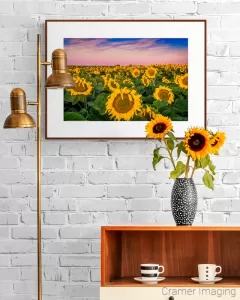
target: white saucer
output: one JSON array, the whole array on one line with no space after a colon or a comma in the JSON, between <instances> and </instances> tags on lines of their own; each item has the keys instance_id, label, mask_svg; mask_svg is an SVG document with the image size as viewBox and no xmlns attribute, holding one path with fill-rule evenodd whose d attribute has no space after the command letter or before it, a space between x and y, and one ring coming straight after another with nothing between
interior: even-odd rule
<instances>
[{"instance_id":1,"label":"white saucer","mask_svg":"<svg viewBox=\"0 0 240 300\"><path fill-rule=\"evenodd\" d=\"M164 280L165 278L166 277L162 277L148 278L149 279L145 278L144 279L141 277L136 277L133 279L144 284L157 284L159 282Z\"/></svg>"},{"instance_id":2,"label":"white saucer","mask_svg":"<svg viewBox=\"0 0 240 300\"><path fill-rule=\"evenodd\" d=\"M214 277L216 278L212 281L207 280L209 281L201 281L200 282L199 277L194 277L190 279L192 279L192 280L201 284L215 284L213 283L218 282L222 280L224 278L218 277Z\"/></svg>"}]
</instances>

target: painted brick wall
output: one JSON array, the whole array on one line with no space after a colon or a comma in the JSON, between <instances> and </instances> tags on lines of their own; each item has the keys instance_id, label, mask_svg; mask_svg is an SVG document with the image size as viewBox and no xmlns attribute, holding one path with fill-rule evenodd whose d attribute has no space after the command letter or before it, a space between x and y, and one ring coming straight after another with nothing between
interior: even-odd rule
<instances>
[{"instance_id":1,"label":"painted brick wall","mask_svg":"<svg viewBox=\"0 0 240 300\"><path fill-rule=\"evenodd\" d=\"M157 172L152 172L151 157L155 142L148 141L43 141L43 256L44 300L62 300L99 298L99 277L100 226L104 224L173 224L169 199L172 183L168 178L169 164L166 162L160 165ZM125 19L143 18L148 19L208 19L208 124L226 131L228 140L220 156L215 159L217 166L216 187L214 193L202 186L200 173L195 180L198 184L199 202L196 224L240 224L240 204L239 195L240 173L240 155L239 151L240 135L240 95L239 91L240 73L240 1L186 1L182 0L148 1L136 0L110 1L14 1L0 1L0 128L9 111L9 93L14 86L24 88L30 101L36 98L36 33L44 33L44 19L114 18ZM0 300L36 300L36 173L36 135L34 130L0 130Z\"/></svg>"}]
</instances>

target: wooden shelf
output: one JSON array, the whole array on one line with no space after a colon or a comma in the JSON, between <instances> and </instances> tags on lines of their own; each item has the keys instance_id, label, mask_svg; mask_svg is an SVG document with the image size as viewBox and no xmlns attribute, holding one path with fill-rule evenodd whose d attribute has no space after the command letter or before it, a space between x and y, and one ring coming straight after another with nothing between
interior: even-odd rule
<instances>
[{"instance_id":1,"label":"wooden shelf","mask_svg":"<svg viewBox=\"0 0 240 300\"><path fill-rule=\"evenodd\" d=\"M182 286L192 287L240 287L240 277L233 277L225 278L221 281L214 284L207 284L209 285L204 284L200 284L191 280L191 278L187 277L165 277L167 278L163 281L162 281L157 284L149 285L143 284L134 280L133 278L125 277L127 278L122 278L114 280L110 282L106 282L105 285L107 287L184 287Z\"/></svg>"},{"instance_id":2,"label":"wooden shelf","mask_svg":"<svg viewBox=\"0 0 240 300\"><path fill-rule=\"evenodd\" d=\"M198 273L197 265L206 263L213 264L222 266L222 272L219 276L225 278L221 281L212 286L227 286L240 287L240 227L190 227L180 226L176 227L170 226L166 227L156 226L103 226L101 233L101 286L148 286L134 281L133 277L140 276L140 263L157 263L165 267L165 272L161 275L168 279L154 286L202 286L191 281L191 277L197 277Z\"/></svg>"}]
</instances>

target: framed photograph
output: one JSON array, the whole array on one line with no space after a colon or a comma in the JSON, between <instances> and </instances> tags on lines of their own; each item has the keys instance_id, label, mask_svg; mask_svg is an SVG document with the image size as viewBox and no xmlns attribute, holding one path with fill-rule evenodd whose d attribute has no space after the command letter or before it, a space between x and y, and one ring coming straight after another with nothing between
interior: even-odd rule
<instances>
[{"instance_id":1,"label":"framed photograph","mask_svg":"<svg viewBox=\"0 0 240 300\"><path fill-rule=\"evenodd\" d=\"M51 139L138 139L145 138L145 124L156 115L161 114L170 118L173 122L176 135L180 138L184 136L184 131L191 126L206 127L206 20L201 20L47 20L46 25L46 61L51 61L51 52L59 47L66 51L68 62L68 70L77 84L77 89L55 90L46 90L46 138Z\"/></svg>"}]
</instances>

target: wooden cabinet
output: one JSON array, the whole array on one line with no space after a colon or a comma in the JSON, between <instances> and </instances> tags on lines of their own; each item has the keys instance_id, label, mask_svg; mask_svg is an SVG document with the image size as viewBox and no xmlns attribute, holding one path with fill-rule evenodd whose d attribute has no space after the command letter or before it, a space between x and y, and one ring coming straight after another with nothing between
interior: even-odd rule
<instances>
[{"instance_id":1,"label":"wooden cabinet","mask_svg":"<svg viewBox=\"0 0 240 300\"><path fill-rule=\"evenodd\" d=\"M102 227L101 238L101 300L113 300L120 300L120 296L126 300L143 298L143 294L151 292L154 300L156 294L156 300L167 300L172 296L174 300L191 299L240 299L240 296L233 296L240 290L240 227L169 227L147 226L106 226ZM133 280L133 277L140 276L140 263L157 263L165 266L165 271L163 275L166 279L156 285L144 285ZM223 280L213 285L201 285L192 281L191 278L198 275L197 264L211 263L222 266L223 272L218 276L223 277ZM196 290L194 295L182 295L176 291L185 289L190 288L190 292ZM211 289L213 294L201 294L201 289ZM171 291L165 295L163 287ZM214 289L219 289L219 294L214 295ZM172 295L175 288L176 295ZM223 291L220 298L220 290Z\"/></svg>"}]
</instances>

